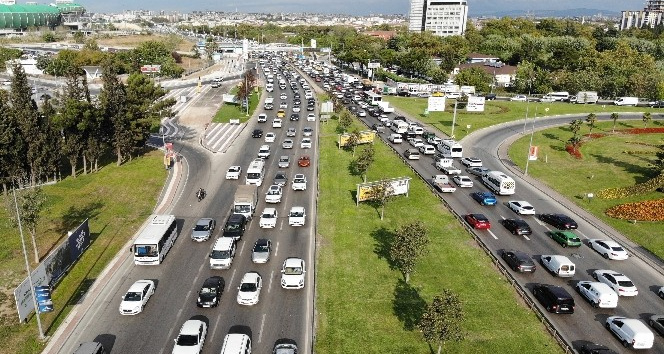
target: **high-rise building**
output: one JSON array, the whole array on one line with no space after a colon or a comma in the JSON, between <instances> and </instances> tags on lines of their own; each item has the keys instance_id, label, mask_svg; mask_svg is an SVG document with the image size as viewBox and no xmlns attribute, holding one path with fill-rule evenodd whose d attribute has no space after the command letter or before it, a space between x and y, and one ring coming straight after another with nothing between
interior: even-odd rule
<instances>
[{"instance_id":1,"label":"high-rise building","mask_svg":"<svg viewBox=\"0 0 664 354\"><path fill-rule=\"evenodd\" d=\"M414 32L431 31L434 35L441 36L462 35L465 31L468 11L467 0L411 0L409 19L409 30Z\"/></svg>"},{"instance_id":2,"label":"high-rise building","mask_svg":"<svg viewBox=\"0 0 664 354\"><path fill-rule=\"evenodd\" d=\"M648 0L644 9L639 11L634 11L628 10L622 11L622 16L620 26L621 31L631 28L641 28L646 27L653 28L664 23L664 0Z\"/></svg>"}]
</instances>

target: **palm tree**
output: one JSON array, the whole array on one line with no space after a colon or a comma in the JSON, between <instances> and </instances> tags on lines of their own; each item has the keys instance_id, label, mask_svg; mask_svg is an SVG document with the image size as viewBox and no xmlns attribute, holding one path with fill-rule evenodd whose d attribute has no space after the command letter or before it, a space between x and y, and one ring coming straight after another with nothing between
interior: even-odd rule
<instances>
[{"instance_id":1,"label":"palm tree","mask_svg":"<svg viewBox=\"0 0 664 354\"><path fill-rule=\"evenodd\" d=\"M648 122L652 120L651 113L649 112L645 112L643 115L642 119L644 123L644 128L646 128L648 123Z\"/></svg>"},{"instance_id":2,"label":"palm tree","mask_svg":"<svg viewBox=\"0 0 664 354\"><path fill-rule=\"evenodd\" d=\"M592 134L592 130L594 129L596 121L597 121L597 116L593 113L591 113L587 116L586 121L589 126L589 134Z\"/></svg>"},{"instance_id":3,"label":"palm tree","mask_svg":"<svg viewBox=\"0 0 664 354\"><path fill-rule=\"evenodd\" d=\"M578 137L578 132L580 131L582 123L582 121L577 119L571 122L570 123L570 129L573 133L575 139L576 138Z\"/></svg>"},{"instance_id":4,"label":"palm tree","mask_svg":"<svg viewBox=\"0 0 664 354\"><path fill-rule=\"evenodd\" d=\"M619 117L619 114L615 112L613 113L612 113L610 117L613 121L613 127L612 132L615 133L615 128L617 121Z\"/></svg>"}]
</instances>

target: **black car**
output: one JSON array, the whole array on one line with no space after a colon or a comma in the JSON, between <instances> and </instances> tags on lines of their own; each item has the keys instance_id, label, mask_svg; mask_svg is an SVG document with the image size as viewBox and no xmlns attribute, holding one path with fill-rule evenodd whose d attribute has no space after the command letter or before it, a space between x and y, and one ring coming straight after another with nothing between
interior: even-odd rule
<instances>
[{"instance_id":1,"label":"black car","mask_svg":"<svg viewBox=\"0 0 664 354\"><path fill-rule=\"evenodd\" d=\"M495 100L497 96L496 95L495 93L488 93L484 95L486 101L487 100Z\"/></svg>"},{"instance_id":2,"label":"black car","mask_svg":"<svg viewBox=\"0 0 664 354\"><path fill-rule=\"evenodd\" d=\"M199 307L214 307L218 306L220 298L223 292L223 288L224 286L222 278L215 276L216 277L211 277L205 280L198 294L197 305Z\"/></svg>"},{"instance_id":3,"label":"black car","mask_svg":"<svg viewBox=\"0 0 664 354\"><path fill-rule=\"evenodd\" d=\"M381 112L377 110L373 110L375 111L370 112L370 115L373 117L380 117L381 113Z\"/></svg>"},{"instance_id":4,"label":"black car","mask_svg":"<svg viewBox=\"0 0 664 354\"><path fill-rule=\"evenodd\" d=\"M558 286L543 284L539 284L534 286L532 291L534 296L537 298L545 309L550 312L559 314L563 313L568 314L573 314L575 305L573 297L563 288Z\"/></svg>"},{"instance_id":5,"label":"black car","mask_svg":"<svg viewBox=\"0 0 664 354\"><path fill-rule=\"evenodd\" d=\"M246 217L242 214L234 214L236 213L230 215L224 227L223 233L223 237L231 237L237 240L241 238L244 233L246 226L247 221Z\"/></svg>"},{"instance_id":6,"label":"black car","mask_svg":"<svg viewBox=\"0 0 664 354\"><path fill-rule=\"evenodd\" d=\"M291 113L290 120L293 121L299 121L299 114L293 113L292 115Z\"/></svg>"},{"instance_id":7,"label":"black car","mask_svg":"<svg viewBox=\"0 0 664 354\"><path fill-rule=\"evenodd\" d=\"M664 108L664 100L659 100L657 101L649 102L649 106L653 108Z\"/></svg>"},{"instance_id":8,"label":"black car","mask_svg":"<svg viewBox=\"0 0 664 354\"><path fill-rule=\"evenodd\" d=\"M582 345L579 351L580 354L617 354L616 352L612 350L605 346L597 344L591 343L587 344Z\"/></svg>"},{"instance_id":9,"label":"black car","mask_svg":"<svg viewBox=\"0 0 664 354\"><path fill-rule=\"evenodd\" d=\"M411 96L410 92L408 91L399 91L397 94L398 96L409 97Z\"/></svg>"},{"instance_id":10,"label":"black car","mask_svg":"<svg viewBox=\"0 0 664 354\"><path fill-rule=\"evenodd\" d=\"M315 109L315 105L308 105L306 109L308 111L314 111Z\"/></svg>"},{"instance_id":11,"label":"black car","mask_svg":"<svg viewBox=\"0 0 664 354\"><path fill-rule=\"evenodd\" d=\"M255 138L261 138L263 135L263 131L260 129L254 129L254 131L252 133L252 137Z\"/></svg>"},{"instance_id":12,"label":"black car","mask_svg":"<svg viewBox=\"0 0 664 354\"><path fill-rule=\"evenodd\" d=\"M509 218L511 219L506 219L502 221L503 226L514 235L531 235L532 231L529 225L525 220L521 219L513 219Z\"/></svg>"},{"instance_id":13,"label":"black car","mask_svg":"<svg viewBox=\"0 0 664 354\"><path fill-rule=\"evenodd\" d=\"M536 265L528 254L520 251L511 251L513 250L505 251L505 250L501 253L501 257L507 264L512 270L519 272L535 272L536 268Z\"/></svg>"},{"instance_id":14,"label":"black car","mask_svg":"<svg viewBox=\"0 0 664 354\"><path fill-rule=\"evenodd\" d=\"M293 104L295 105L299 105L301 104L301 100L298 98L297 98L293 100Z\"/></svg>"},{"instance_id":15,"label":"black car","mask_svg":"<svg viewBox=\"0 0 664 354\"><path fill-rule=\"evenodd\" d=\"M559 229L564 230L577 229L578 227L577 223L570 217L563 214L541 214L539 219Z\"/></svg>"}]
</instances>

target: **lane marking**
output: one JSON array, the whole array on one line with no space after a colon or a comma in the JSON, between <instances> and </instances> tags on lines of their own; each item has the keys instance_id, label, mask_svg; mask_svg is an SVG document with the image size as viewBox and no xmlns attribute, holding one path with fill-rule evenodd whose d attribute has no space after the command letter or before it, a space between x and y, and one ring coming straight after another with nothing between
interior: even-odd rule
<instances>
[{"instance_id":1,"label":"lane marking","mask_svg":"<svg viewBox=\"0 0 664 354\"><path fill-rule=\"evenodd\" d=\"M490 233L488 234L491 234L493 238L497 240L498 239L496 235L489 229L486 230Z\"/></svg>"},{"instance_id":2,"label":"lane marking","mask_svg":"<svg viewBox=\"0 0 664 354\"><path fill-rule=\"evenodd\" d=\"M582 236L586 239L588 239L590 238L583 233L577 229L575 230L573 230Z\"/></svg>"},{"instance_id":3,"label":"lane marking","mask_svg":"<svg viewBox=\"0 0 664 354\"><path fill-rule=\"evenodd\" d=\"M266 314L263 314L260 327L259 334L258 342L259 344L262 340L262 336L265 322Z\"/></svg>"},{"instance_id":4,"label":"lane marking","mask_svg":"<svg viewBox=\"0 0 664 354\"><path fill-rule=\"evenodd\" d=\"M530 238L526 235L522 235L526 240L530 241Z\"/></svg>"},{"instance_id":5,"label":"lane marking","mask_svg":"<svg viewBox=\"0 0 664 354\"><path fill-rule=\"evenodd\" d=\"M268 293L272 292L271 291L273 281L274 271L273 269L270 274L269 282L268 287Z\"/></svg>"}]
</instances>

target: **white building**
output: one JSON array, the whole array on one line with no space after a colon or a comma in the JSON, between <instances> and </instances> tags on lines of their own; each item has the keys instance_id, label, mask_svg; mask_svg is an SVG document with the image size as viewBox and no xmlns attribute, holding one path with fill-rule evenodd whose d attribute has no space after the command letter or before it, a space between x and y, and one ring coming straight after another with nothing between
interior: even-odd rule
<instances>
[{"instance_id":1,"label":"white building","mask_svg":"<svg viewBox=\"0 0 664 354\"><path fill-rule=\"evenodd\" d=\"M468 9L467 0L411 0L409 19L409 30L414 32L431 31L434 35L441 36L462 35L465 31L467 21Z\"/></svg>"},{"instance_id":2,"label":"white building","mask_svg":"<svg viewBox=\"0 0 664 354\"><path fill-rule=\"evenodd\" d=\"M664 0L647 0L645 9L638 11L632 11L628 10L622 11L622 16L620 24L620 30L626 30L630 28L653 28L656 26L664 24Z\"/></svg>"}]
</instances>

